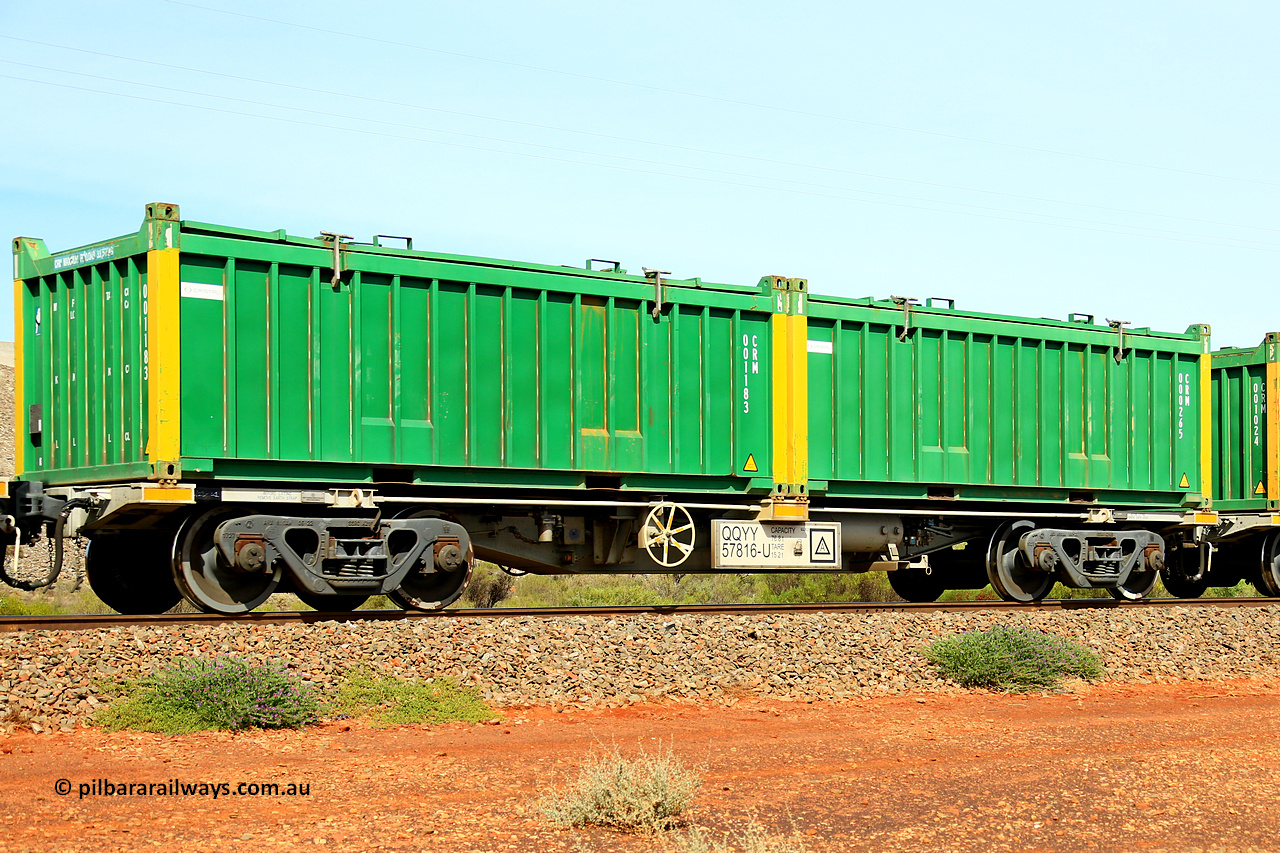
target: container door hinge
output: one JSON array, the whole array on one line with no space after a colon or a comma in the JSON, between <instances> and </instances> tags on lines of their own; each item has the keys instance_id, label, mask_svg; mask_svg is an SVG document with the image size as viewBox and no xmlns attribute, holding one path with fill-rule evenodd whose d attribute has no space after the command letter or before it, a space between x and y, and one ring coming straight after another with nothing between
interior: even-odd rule
<instances>
[{"instance_id":1,"label":"container door hinge","mask_svg":"<svg viewBox=\"0 0 1280 853\"><path fill-rule=\"evenodd\" d=\"M1107 321L1111 329L1117 333L1118 337L1118 344L1114 352L1113 357L1117 364L1122 362L1127 352L1125 345L1125 341L1124 326L1129 324L1129 321L1115 320L1108 319Z\"/></svg>"},{"instance_id":2,"label":"container door hinge","mask_svg":"<svg viewBox=\"0 0 1280 853\"><path fill-rule=\"evenodd\" d=\"M890 296L895 305L902 309L904 317L902 327L897 336L900 341L906 341L911 332L911 308L919 306L919 302L915 299L908 297Z\"/></svg>"},{"instance_id":3,"label":"container door hinge","mask_svg":"<svg viewBox=\"0 0 1280 853\"><path fill-rule=\"evenodd\" d=\"M324 241L332 243L333 259L333 272L331 284L334 291L339 291L341 284L341 274L342 270L341 247L343 240L351 240L353 236L332 232L321 232L320 238Z\"/></svg>"},{"instance_id":4,"label":"container door hinge","mask_svg":"<svg viewBox=\"0 0 1280 853\"><path fill-rule=\"evenodd\" d=\"M642 267L645 276L653 282L654 288L653 309L652 307L651 315L655 321L659 319L661 314L662 308L665 304L665 288L662 276L669 275L671 271L666 271Z\"/></svg>"}]
</instances>

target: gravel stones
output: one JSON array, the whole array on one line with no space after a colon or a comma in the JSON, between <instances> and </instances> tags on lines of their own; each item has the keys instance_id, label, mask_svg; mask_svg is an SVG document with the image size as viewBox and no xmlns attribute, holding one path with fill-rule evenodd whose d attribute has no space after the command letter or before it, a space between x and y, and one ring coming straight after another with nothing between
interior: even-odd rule
<instances>
[{"instance_id":1,"label":"gravel stones","mask_svg":"<svg viewBox=\"0 0 1280 853\"><path fill-rule=\"evenodd\" d=\"M646 701L723 702L750 695L793 701L836 700L919 692L956 692L960 689L938 678L920 652L933 639L998 623L1036 627L1084 644L1102 654L1111 680L1140 683L1192 679L1275 678L1280 676L1280 605L1257 608L1130 608L1107 611L992 611L980 613L808 613L732 616L721 615L464 619L444 617L423 620L330 622L307 625L247 625L137 627L82 631L33 631L0 634L0 727L24 726L41 732L68 728L84 721L110 697L111 685L138 678L178 660L229 655L256 662L281 664L323 691L332 690L350 669L365 668L407 679L445 676L480 690L490 704L610 706Z\"/></svg>"}]
</instances>

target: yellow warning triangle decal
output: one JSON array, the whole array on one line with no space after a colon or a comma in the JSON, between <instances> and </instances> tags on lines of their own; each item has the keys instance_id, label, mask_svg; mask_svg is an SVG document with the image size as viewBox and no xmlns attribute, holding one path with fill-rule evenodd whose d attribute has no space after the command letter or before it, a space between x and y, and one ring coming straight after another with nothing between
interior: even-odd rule
<instances>
[{"instance_id":1,"label":"yellow warning triangle decal","mask_svg":"<svg viewBox=\"0 0 1280 853\"><path fill-rule=\"evenodd\" d=\"M1187 475L1184 473L1181 478L1179 485L1179 488L1189 488L1190 484Z\"/></svg>"},{"instance_id":2,"label":"yellow warning triangle decal","mask_svg":"<svg viewBox=\"0 0 1280 853\"><path fill-rule=\"evenodd\" d=\"M1265 487L1263 481L1260 480L1257 485L1254 491L1254 495L1265 495L1266 493Z\"/></svg>"},{"instance_id":3,"label":"yellow warning triangle decal","mask_svg":"<svg viewBox=\"0 0 1280 853\"><path fill-rule=\"evenodd\" d=\"M748 458L744 464L743 469L746 472L758 472L758 467L754 459L754 454L749 454Z\"/></svg>"}]
</instances>

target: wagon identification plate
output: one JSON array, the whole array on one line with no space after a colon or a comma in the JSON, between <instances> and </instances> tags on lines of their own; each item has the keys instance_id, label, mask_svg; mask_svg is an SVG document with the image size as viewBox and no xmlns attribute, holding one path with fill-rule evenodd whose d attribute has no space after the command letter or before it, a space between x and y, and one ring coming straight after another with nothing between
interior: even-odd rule
<instances>
[{"instance_id":1,"label":"wagon identification plate","mask_svg":"<svg viewBox=\"0 0 1280 853\"><path fill-rule=\"evenodd\" d=\"M841 524L834 522L768 523L717 519L712 522L712 568L781 569L839 569Z\"/></svg>"}]
</instances>

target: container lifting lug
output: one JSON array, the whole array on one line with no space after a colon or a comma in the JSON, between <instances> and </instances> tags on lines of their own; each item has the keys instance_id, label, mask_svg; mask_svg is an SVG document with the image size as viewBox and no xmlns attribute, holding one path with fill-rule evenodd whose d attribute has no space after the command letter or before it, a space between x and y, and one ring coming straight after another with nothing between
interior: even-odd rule
<instances>
[{"instance_id":1,"label":"container lifting lug","mask_svg":"<svg viewBox=\"0 0 1280 853\"><path fill-rule=\"evenodd\" d=\"M333 257L333 273L331 284L334 291L339 291L341 284L341 274L342 270L340 249L342 240L353 240L353 236L334 232L321 232L321 239L332 243Z\"/></svg>"},{"instance_id":2,"label":"container lifting lug","mask_svg":"<svg viewBox=\"0 0 1280 853\"><path fill-rule=\"evenodd\" d=\"M654 304L651 315L656 322L660 317L662 308L665 303L665 290L662 275L669 275L671 271L652 269L643 266L642 268L646 277L653 281L654 285Z\"/></svg>"},{"instance_id":3,"label":"container lifting lug","mask_svg":"<svg viewBox=\"0 0 1280 853\"><path fill-rule=\"evenodd\" d=\"M1115 320L1107 319L1110 328L1118 334L1118 343L1113 356L1117 364L1122 362L1127 352L1125 344L1124 326L1129 324L1129 321Z\"/></svg>"},{"instance_id":4,"label":"container lifting lug","mask_svg":"<svg viewBox=\"0 0 1280 853\"><path fill-rule=\"evenodd\" d=\"M897 336L900 341L906 341L911 332L911 308L920 306L918 301L909 297L891 296L892 302L903 310L904 317L902 329Z\"/></svg>"}]
</instances>

